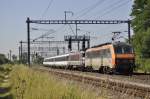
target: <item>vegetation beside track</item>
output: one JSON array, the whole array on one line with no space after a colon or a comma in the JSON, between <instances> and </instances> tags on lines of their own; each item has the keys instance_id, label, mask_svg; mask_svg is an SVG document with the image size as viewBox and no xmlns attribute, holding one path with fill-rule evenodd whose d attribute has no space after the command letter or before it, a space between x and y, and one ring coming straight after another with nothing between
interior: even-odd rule
<instances>
[{"instance_id":1,"label":"vegetation beside track","mask_svg":"<svg viewBox=\"0 0 150 99\"><path fill-rule=\"evenodd\" d=\"M132 10L131 14L132 20L131 22L134 33L134 35L132 37L132 43L134 47L136 58L137 70L138 70L146 72L150 72L150 10L149 12L150 6L150 0L134 0L134 3L132 7Z\"/></svg>"},{"instance_id":2,"label":"vegetation beside track","mask_svg":"<svg viewBox=\"0 0 150 99\"><path fill-rule=\"evenodd\" d=\"M0 99L12 99L11 89L12 85L11 87L12 83L10 77L11 65L0 65Z\"/></svg>"},{"instance_id":3,"label":"vegetation beside track","mask_svg":"<svg viewBox=\"0 0 150 99\"><path fill-rule=\"evenodd\" d=\"M93 93L90 87L86 88L83 86L79 85L76 83L72 81L68 81L57 78L54 77L56 76L51 76L49 73L37 71L31 69L22 65L17 65L13 66L13 69L11 73L12 81L13 82L12 91L13 97L16 99L103 99L107 97L105 97L99 96L98 93Z\"/></svg>"}]
</instances>

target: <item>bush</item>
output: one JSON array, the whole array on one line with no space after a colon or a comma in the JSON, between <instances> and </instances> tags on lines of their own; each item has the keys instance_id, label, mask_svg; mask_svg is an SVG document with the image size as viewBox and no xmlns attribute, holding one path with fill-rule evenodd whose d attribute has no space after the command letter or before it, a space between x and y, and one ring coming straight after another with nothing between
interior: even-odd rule
<instances>
[{"instance_id":1,"label":"bush","mask_svg":"<svg viewBox=\"0 0 150 99\"><path fill-rule=\"evenodd\" d=\"M146 73L146 72L150 72L150 59L138 59L137 62L137 66L138 64L137 69L138 70L140 70L141 72L141 70Z\"/></svg>"},{"instance_id":2,"label":"bush","mask_svg":"<svg viewBox=\"0 0 150 99\"><path fill-rule=\"evenodd\" d=\"M6 58L4 54L0 54L0 65L3 64L9 63L10 61Z\"/></svg>"}]
</instances>

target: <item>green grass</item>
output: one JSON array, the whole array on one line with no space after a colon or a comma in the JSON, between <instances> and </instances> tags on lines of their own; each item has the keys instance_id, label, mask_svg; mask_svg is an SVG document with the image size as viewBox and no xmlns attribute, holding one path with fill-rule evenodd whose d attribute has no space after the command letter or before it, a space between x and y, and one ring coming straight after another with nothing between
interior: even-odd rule
<instances>
[{"instance_id":1,"label":"green grass","mask_svg":"<svg viewBox=\"0 0 150 99\"><path fill-rule=\"evenodd\" d=\"M61 79L51 75L48 73L36 71L22 65L18 65L20 66L13 66L13 69L11 73L12 80L13 84L12 88L12 92L14 99L103 99L106 97L99 96L97 92L90 90L93 88L89 87L85 87L81 85L79 85L80 83L75 82Z\"/></svg>"}]
</instances>

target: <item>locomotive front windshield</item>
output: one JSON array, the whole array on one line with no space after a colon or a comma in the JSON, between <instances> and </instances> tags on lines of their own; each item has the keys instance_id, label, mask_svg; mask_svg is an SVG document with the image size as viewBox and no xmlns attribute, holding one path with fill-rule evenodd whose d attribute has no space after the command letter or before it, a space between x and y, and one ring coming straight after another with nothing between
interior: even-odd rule
<instances>
[{"instance_id":1,"label":"locomotive front windshield","mask_svg":"<svg viewBox=\"0 0 150 99\"><path fill-rule=\"evenodd\" d=\"M131 46L127 45L115 45L114 47L116 55L117 54L128 54L133 53L133 48Z\"/></svg>"}]
</instances>

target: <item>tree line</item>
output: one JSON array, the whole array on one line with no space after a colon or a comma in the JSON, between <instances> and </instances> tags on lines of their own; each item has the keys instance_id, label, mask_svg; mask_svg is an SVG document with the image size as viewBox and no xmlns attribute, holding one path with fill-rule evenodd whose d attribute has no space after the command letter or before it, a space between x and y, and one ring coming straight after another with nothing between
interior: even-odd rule
<instances>
[{"instance_id":1,"label":"tree line","mask_svg":"<svg viewBox=\"0 0 150 99\"><path fill-rule=\"evenodd\" d=\"M132 20L131 24L134 32L134 35L132 37L132 43L134 47L136 58L136 63L141 67L139 68L144 68L145 70L149 70L150 72L150 0L134 0L134 3L132 7L132 12L131 14Z\"/></svg>"}]
</instances>

